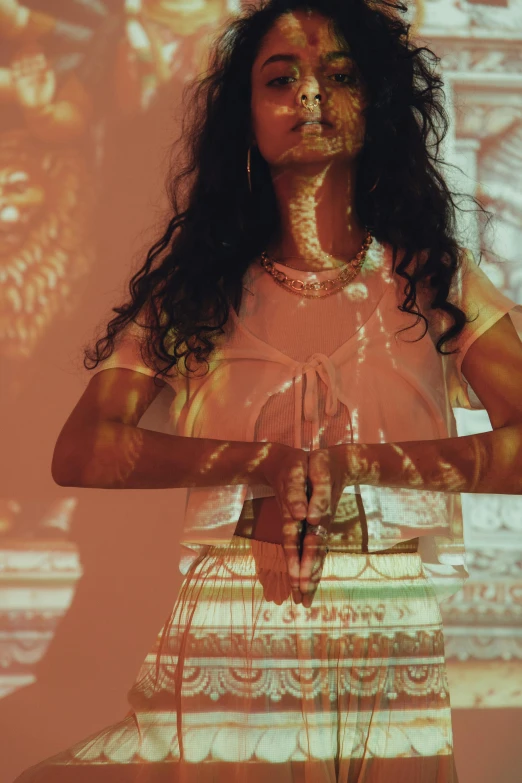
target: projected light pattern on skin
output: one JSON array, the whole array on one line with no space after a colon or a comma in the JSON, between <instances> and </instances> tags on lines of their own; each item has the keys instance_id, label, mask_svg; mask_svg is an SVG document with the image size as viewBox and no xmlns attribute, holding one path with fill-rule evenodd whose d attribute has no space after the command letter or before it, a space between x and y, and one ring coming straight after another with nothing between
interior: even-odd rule
<instances>
[{"instance_id":1,"label":"projected light pattern on skin","mask_svg":"<svg viewBox=\"0 0 522 783\"><path fill-rule=\"evenodd\" d=\"M176 396L168 417L176 435L136 428L154 395L131 337L113 362L86 389L87 404L105 417L85 439L80 411L71 417L55 472L65 486L85 480L85 464L92 486L131 488L187 487L202 490L187 499L193 527L184 530L182 545L193 546L179 594L128 695L131 711L124 719L49 760L16 783L46 783L61 766L69 773L102 767L117 782L154 780L155 773L186 783L318 782L356 783L423 781L457 783L439 599L419 553L423 540L451 540L443 554L456 561L463 549L457 494L464 492L522 494L522 409L514 392L502 399L495 380L483 380L483 367L493 365L500 346L506 346L522 381L522 353L507 306L494 334L481 334L461 368L491 410L492 432L457 438L445 385L445 367L429 335L421 342L396 343L395 328L412 323L396 305L404 300L404 282L393 275L391 245L374 239L359 277L335 297L292 303L256 262L246 272L248 297L238 314L231 310L232 329L210 376L191 388L185 378L171 381ZM251 73L253 142L269 167L282 222L269 253L314 276L328 275L357 252L366 233L354 210L356 162L365 142L365 90L346 42L333 35L325 18L316 13L297 12L281 16L262 41ZM330 123L296 129L298 121L312 116ZM465 578L456 568L447 579L453 592ZM311 114L302 104L321 96ZM312 530L318 524L327 530L327 541ZM443 569L442 557L429 562Z\"/></svg>"},{"instance_id":2,"label":"projected light pattern on skin","mask_svg":"<svg viewBox=\"0 0 522 783\"><path fill-rule=\"evenodd\" d=\"M212 467L220 457L222 453L226 451L227 447L227 444L222 444L224 445L218 447L215 451L213 451L206 462L202 465L201 470L201 475L204 475L210 471Z\"/></svg>"},{"instance_id":3,"label":"projected light pattern on skin","mask_svg":"<svg viewBox=\"0 0 522 783\"><path fill-rule=\"evenodd\" d=\"M92 446L93 459L87 464L82 476L82 484L87 487L97 487L102 480L110 488L126 487L127 480L134 472L142 452L143 442L143 436L138 428L118 428L102 426L96 429Z\"/></svg>"},{"instance_id":4,"label":"projected light pattern on skin","mask_svg":"<svg viewBox=\"0 0 522 783\"><path fill-rule=\"evenodd\" d=\"M353 244L359 237L350 237L355 227L352 219L354 163L364 144L365 131L364 106L364 93L348 48L333 37L325 20L297 13L281 17L266 37L254 65L252 80L252 110L254 138L260 152L271 167L273 181L286 230L280 253L275 248L274 257L298 256L310 258L307 268L319 270L339 265L332 235L341 224L346 238ZM302 104L303 97L312 105L317 95L322 97L321 103L310 112ZM324 123L296 127L299 122L313 120ZM331 198L333 190L338 200ZM335 215L330 213L335 203Z\"/></svg>"},{"instance_id":5,"label":"projected light pattern on skin","mask_svg":"<svg viewBox=\"0 0 522 783\"><path fill-rule=\"evenodd\" d=\"M397 446L395 446L395 450L398 455L402 457L401 469L404 475L410 475L411 477L410 481L412 486L423 487L424 482L411 458L401 449Z\"/></svg>"}]
</instances>

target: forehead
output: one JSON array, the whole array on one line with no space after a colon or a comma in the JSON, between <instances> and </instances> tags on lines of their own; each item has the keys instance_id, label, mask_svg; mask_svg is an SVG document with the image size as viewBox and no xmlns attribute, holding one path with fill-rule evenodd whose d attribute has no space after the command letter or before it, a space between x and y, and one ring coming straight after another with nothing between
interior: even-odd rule
<instances>
[{"instance_id":1,"label":"forehead","mask_svg":"<svg viewBox=\"0 0 522 783\"><path fill-rule=\"evenodd\" d=\"M264 38L255 64L259 66L271 54L275 52L297 53L302 56L308 52L313 55L319 55L324 54L341 44L347 49L346 42L330 31L328 19L317 12L309 12L298 11L287 13L277 19L273 26Z\"/></svg>"}]
</instances>

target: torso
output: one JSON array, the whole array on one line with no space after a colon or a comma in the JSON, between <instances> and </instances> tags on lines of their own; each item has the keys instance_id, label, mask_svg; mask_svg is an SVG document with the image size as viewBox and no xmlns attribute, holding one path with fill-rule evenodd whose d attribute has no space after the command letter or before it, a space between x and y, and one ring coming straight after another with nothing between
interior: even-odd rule
<instances>
[{"instance_id":1,"label":"torso","mask_svg":"<svg viewBox=\"0 0 522 783\"><path fill-rule=\"evenodd\" d=\"M365 270L355 279L357 292L351 300L348 287L342 300L335 297L329 298L329 309L325 316L325 324L332 316L331 309L337 304L336 313L340 323L346 324L346 309L345 304L349 299L352 313L359 312L360 318L353 317L352 331L346 339L351 339L362 323L367 324L377 311L371 303L382 299L389 288L387 273L391 267L391 249L375 243L369 250ZM367 552L368 539L366 518L360 495L343 492L331 529L333 546L329 542L329 547L342 551ZM292 308L292 319L301 319L300 340L299 345L287 346L281 339L277 326L262 319L258 322L256 298L244 300L242 307L247 326L257 338L284 353L288 352L297 361L303 361L316 350L316 332L306 328L306 309ZM276 498L272 496L245 501L234 535L281 545L283 521ZM255 290L255 285L270 286L266 294L274 298L280 296L279 289L264 271L257 264L252 266L248 288ZM340 410L338 417L326 422L323 438L336 443L348 424ZM322 343L322 350L330 357L346 343L340 343L337 330L331 330L327 341ZM254 439L266 441L273 439L274 433L268 423L265 429L263 421L260 428L256 430ZM418 539L411 539L384 551L417 551ZM269 419L275 421L280 414L284 399L283 395L278 395L274 400ZM296 298L290 296L289 301L281 300L285 314ZM337 270L328 270L328 275L323 271L319 277L334 277ZM368 294L367 298L360 298L360 287L362 283ZM288 292L283 292L282 296L288 298ZM306 436L309 440L311 436L309 431Z\"/></svg>"}]
</instances>

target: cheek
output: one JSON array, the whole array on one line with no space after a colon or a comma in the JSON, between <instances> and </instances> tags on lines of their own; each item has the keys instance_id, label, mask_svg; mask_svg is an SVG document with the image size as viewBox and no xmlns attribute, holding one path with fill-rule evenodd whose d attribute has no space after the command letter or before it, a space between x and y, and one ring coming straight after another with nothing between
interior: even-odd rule
<instances>
[{"instance_id":1,"label":"cheek","mask_svg":"<svg viewBox=\"0 0 522 783\"><path fill-rule=\"evenodd\" d=\"M353 96L346 96L339 107L337 114L337 118L343 128L347 130L351 128L355 129L365 125L364 104L360 97L352 95Z\"/></svg>"},{"instance_id":2,"label":"cheek","mask_svg":"<svg viewBox=\"0 0 522 783\"><path fill-rule=\"evenodd\" d=\"M265 127L267 124L266 120L267 114L271 113L264 100L259 94L254 93L252 97L251 110L253 127L256 134L265 134Z\"/></svg>"},{"instance_id":3,"label":"cheek","mask_svg":"<svg viewBox=\"0 0 522 783\"><path fill-rule=\"evenodd\" d=\"M361 115L364 109L364 102L362 93L356 89L347 89L339 94L335 102L338 108L337 109L340 117L348 120L354 117Z\"/></svg>"},{"instance_id":4,"label":"cheek","mask_svg":"<svg viewBox=\"0 0 522 783\"><path fill-rule=\"evenodd\" d=\"M252 105L252 119L254 131L259 145L261 146L264 141L272 141L281 137L287 127L289 122L288 109L272 101L265 100L263 101L254 101Z\"/></svg>"},{"instance_id":5,"label":"cheek","mask_svg":"<svg viewBox=\"0 0 522 783\"><path fill-rule=\"evenodd\" d=\"M265 118L259 120L257 124L256 135L257 146L260 153L267 161L271 161L276 156L280 153L281 143L281 134L273 122Z\"/></svg>"}]
</instances>

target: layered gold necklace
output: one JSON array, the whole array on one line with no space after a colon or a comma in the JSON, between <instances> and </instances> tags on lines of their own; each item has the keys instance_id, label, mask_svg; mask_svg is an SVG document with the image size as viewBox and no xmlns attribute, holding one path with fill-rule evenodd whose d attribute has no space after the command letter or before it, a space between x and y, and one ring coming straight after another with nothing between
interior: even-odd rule
<instances>
[{"instance_id":1,"label":"layered gold necklace","mask_svg":"<svg viewBox=\"0 0 522 783\"><path fill-rule=\"evenodd\" d=\"M263 268L272 276L276 283L290 292L306 298L320 298L331 295L342 289L356 277L363 265L366 258L367 251L373 240L370 230L367 230L367 234L360 250L345 266L339 275L334 278L309 283L301 280L289 277L279 269L275 267L274 261L267 255L266 251L262 253L260 262Z\"/></svg>"}]
</instances>

